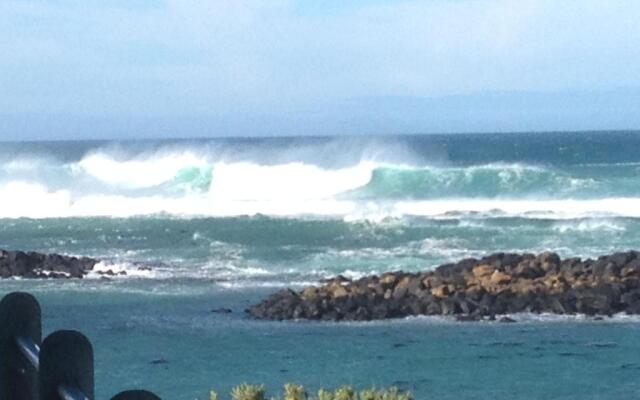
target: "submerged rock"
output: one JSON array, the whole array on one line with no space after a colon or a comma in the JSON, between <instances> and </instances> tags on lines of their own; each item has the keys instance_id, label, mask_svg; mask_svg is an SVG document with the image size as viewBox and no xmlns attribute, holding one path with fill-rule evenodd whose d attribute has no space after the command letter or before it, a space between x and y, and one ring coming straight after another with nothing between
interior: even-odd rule
<instances>
[{"instance_id":1,"label":"submerged rock","mask_svg":"<svg viewBox=\"0 0 640 400\"><path fill-rule=\"evenodd\" d=\"M262 319L281 320L292 319L331 320L369 320L404 317L414 315L453 315L463 321L494 319L496 315L520 313L524 312L565 314L610 315L621 312L640 315L640 252L630 251L600 257L596 260L575 258L562 259L555 253L547 252L537 255L531 254L495 253L480 259L469 258L453 264L445 264L432 271L419 273L391 272L378 276L370 276L355 280L340 277L324 281L321 285L308 287L299 292L283 289L247 310L251 316Z\"/></svg>"},{"instance_id":2,"label":"submerged rock","mask_svg":"<svg viewBox=\"0 0 640 400\"><path fill-rule=\"evenodd\" d=\"M216 308L211 310L211 313L220 314L228 314L232 313L232 309L228 308Z\"/></svg>"},{"instance_id":3,"label":"submerged rock","mask_svg":"<svg viewBox=\"0 0 640 400\"><path fill-rule=\"evenodd\" d=\"M95 259L84 257L75 257L56 254L46 254L34 252L12 251L0 250L0 278L18 277L31 278L81 278L89 272L99 261Z\"/></svg>"}]
</instances>

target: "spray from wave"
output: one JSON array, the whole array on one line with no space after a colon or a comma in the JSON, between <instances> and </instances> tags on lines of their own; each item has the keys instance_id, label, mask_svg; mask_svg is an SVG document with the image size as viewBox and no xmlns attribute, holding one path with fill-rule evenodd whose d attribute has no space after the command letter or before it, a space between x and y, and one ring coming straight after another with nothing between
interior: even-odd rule
<instances>
[{"instance_id":1,"label":"spray from wave","mask_svg":"<svg viewBox=\"0 0 640 400\"><path fill-rule=\"evenodd\" d=\"M147 188L157 186L174 179L184 179L185 172L207 167L207 161L191 153L174 153L154 155L125 160L119 160L102 153L90 154L78 162L69 165L70 169L75 176L85 174L109 185L127 188ZM196 178L187 173L186 177L190 179Z\"/></svg>"},{"instance_id":2,"label":"spray from wave","mask_svg":"<svg viewBox=\"0 0 640 400\"><path fill-rule=\"evenodd\" d=\"M372 151L370 147L362 148L340 160L333 154L340 149L332 143L314 146L310 143L303 151L298 148L268 149L245 151L241 145L234 149L200 146L165 146L133 152L115 151L109 147L92 148L73 159L57 160L50 157L30 155L0 161L0 217L33 217L106 216L123 217L164 213L179 216L224 216L264 214L278 216L316 215L376 219L408 215L445 216L480 213L486 216L518 215L563 218L590 215L613 215L640 216L640 177L632 170L636 165L614 165L618 172L608 177L592 173L592 166L571 169L540 165L500 162L466 165L433 164L404 152L403 157L389 156L383 151ZM333 157L329 163L321 161Z\"/></svg>"}]
</instances>

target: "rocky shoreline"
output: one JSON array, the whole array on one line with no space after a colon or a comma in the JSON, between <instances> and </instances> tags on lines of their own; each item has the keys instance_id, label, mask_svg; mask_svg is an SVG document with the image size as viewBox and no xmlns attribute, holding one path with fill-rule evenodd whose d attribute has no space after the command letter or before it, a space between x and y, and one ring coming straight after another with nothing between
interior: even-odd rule
<instances>
[{"instance_id":1,"label":"rocky shoreline","mask_svg":"<svg viewBox=\"0 0 640 400\"><path fill-rule=\"evenodd\" d=\"M617 313L640 314L640 251L627 251L591 259L570 258L562 259L555 253L525 254L495 253L480 259L471 258L440 266L434 270L420 273L393 272L351 280L340 276L300 291L282 290L246 310L248 314L258 319L280 320L299 319L344 321L387 319L418 315L450 315L462 320L495 319L496 315L513 314L525 312L532 313L611 315Z\"/></svg>"},{"instance_id":2,"label":"rocky shoreline","mask_svg":"<svg viewBox=\"0 0 640 400\"><path fill-rule=\"evenodd\" d=\"M99 262L99 260L86 257L75 257L57 254L47 254L35 252L11 251L0 249L0 278L20 277L25 278L82 278L94 268Z\"/></svg>"}]
</instances>

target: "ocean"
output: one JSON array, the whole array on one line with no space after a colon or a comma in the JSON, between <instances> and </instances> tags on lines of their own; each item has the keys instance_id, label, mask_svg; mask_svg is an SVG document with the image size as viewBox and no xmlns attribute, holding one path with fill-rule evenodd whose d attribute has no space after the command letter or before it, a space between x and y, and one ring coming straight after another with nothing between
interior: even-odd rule
<instances>
[{"instance_id":1,"label":"ocean","mask_svg":"<svg viewBox=\"0 0 640 400\"><path fill-rule=\"evenodd\" d=\"M143 141L75 141L0 143L0 248L100 257L99 269L128 273L108 280L95 273L82 280L0 280L0 296L18 289L36 294L43 307L45 334L57 329L79 329L88 335L96 348L96 395L103 399L130 387L148 388L166 399L207 399L210 388L224 392L243 382L265 383L275 395L284 382L295 381L312 388L350 384L360 387L396 385L413 392L417 399L617 399L640 395L640 384L634 379L640 370L640 318L617 316L600 321L581 316L522 315L517 324L465 323L431 317L361 323L271 322L250 320L242 310L283 286L298 288L338 274L353 278L393 270L420 271L466 257L501 251L526 252L554 251L563 256L593 257L611 252L640 248L640 132L561 132L390 136L252 138ZM212 313L217 308L230 308L233 313Z\"/></svg>"}]
</instances>

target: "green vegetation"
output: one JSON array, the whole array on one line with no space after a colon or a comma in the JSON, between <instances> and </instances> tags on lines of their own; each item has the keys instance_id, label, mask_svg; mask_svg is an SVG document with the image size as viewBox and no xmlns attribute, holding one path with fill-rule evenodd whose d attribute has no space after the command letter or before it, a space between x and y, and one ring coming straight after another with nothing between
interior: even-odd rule
<instances>
[{"instance_id":1,"label":"green vegetation","mask_svg":"<svg viewBox=\"0 0 640 400\"><path fill-rule=\"evenodd\" d=\"M297 384L292 383L288 383L284 385L284 400L307 400L307 394L302 386Z\"/></svg>"},{"instance_id":2,"label":"green vegetation","mask_svg":"<svg viewBox=\"0 0 640 400\"><path fill-rule=\"evenodd\" d=\"M265 400L265 390L264 385L259 385L242 384L232 390L231 396L233 400Z\"/></svg>"},{"instance_id":3,"label":"green vegetation","mask_svg":"<svg viewBox=\"0 0 640 400\"><path fill-rule=\"evenodd\" d=\"M333 391L324 389L320 389L315 396L309 396L302 385L291 383L286 383L284 387L283 397L271 397L270 400L414 400L413 396L407 392L401 392L398 388L380 389L373 388L360 391L359 392L350 386L343 386ZM245 383L234 388L231 393L231 400L266 400L265 388L264 385L254 385ZM216 391L210 391L210 400L220 400Z\"/></svg>"}]
</instances>

